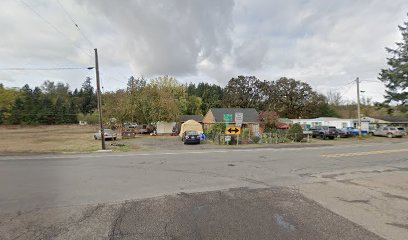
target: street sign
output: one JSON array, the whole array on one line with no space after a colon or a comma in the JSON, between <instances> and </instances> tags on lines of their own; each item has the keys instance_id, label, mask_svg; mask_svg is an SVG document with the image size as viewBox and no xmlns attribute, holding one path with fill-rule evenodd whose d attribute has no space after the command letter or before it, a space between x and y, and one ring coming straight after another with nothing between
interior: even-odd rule
<instances>
[{"instance_id":1,"label":"street sign","mask_svg":"<svg viewBox=\"0 0 408 240\"><path fill-rule=\"evenodd\" d=\"M241 132L241 128L235 127L228 127L230 128L226 128L226 134L235 135L239 135Z\"/></svg>"},{"instance_id":2,"label":"street sign","mask_svg":"<svg viewBox=\"0 0 408 240\"><path fill-rule=\"evenodd\" d=\"M231 140L231 136L225 136L225 142L230 142Z\"/></svg>"},{"instance_id":3,"label":"street sign","mask_svg":"<svg viewBox=\"0 0 408 240\"><path fill-rule=\"evenodd\" d=\"M227 122L233 122L233 118L232 114L225 114L223 115L224 117L224 121Z\"/></svg>"},{"instance_id":4,"label":"street sign","mask_svg":"<svg viewBox=\"0 0 408 240\"><path fill-rule=\"evenodd\" d=\"M243 113L237 113L239 112L235 113L235 122L237 127L241 127L243 122Z\"/></svg>"}]
</instances>

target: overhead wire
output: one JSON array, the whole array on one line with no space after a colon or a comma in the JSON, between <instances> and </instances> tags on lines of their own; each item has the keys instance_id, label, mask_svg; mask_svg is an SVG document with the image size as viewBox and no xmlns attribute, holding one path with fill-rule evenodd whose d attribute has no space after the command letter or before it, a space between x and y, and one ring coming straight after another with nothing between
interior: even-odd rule
<instances>
[{"instance_id":1,"label":"overhead wire","mask_svg":"<svg viewBox=\"0 0 408 240\"><path fill-rule=\"evenodd\" d=\"M352 81L347 83L342 86L329 89L332 91L339 91L339 92L344 89L349 85L355 82L355 80Z\"/></svg>"},{"instance_id":2,"label":"overhead wire","mask_svg":"<svg viewBox=\"0 0 408 240\"><path fill-rule=\"evenodd\" d=\"M348 84L351 84L349 83L343 86L346 86L349 85L348 88L346 88L348 89L344 91L340 96L340 98L343 98L345 94L349 92L353 85L350 85ZM355 82L354 80L353 82Z\"/></svg>"},{"instance_id":3,"label":"overhead wire","mask_svg":"<svg viewBox=\"0 0 408 240\"><path fill-rule=\"evenodd\" d=\"M86 51L81 47L72 42L72 40L54 25L44 17L37 11L31 6L24 1L22 0L19 1L32 12L36 15L44 22L58 33L65 38L76 48L80 50L86 54L90 56L93 56L88 52Z\"/></svg>"},{"instance_id":4,"label":"overhead wire","mask_svg":"<svg viewBox=\"0 0 408 240\"><path fill-rule=\"evenodd\" d=\"M67 70L85 70L85 69L89 70L92 68L88 67L64 67L46 68L29 68L17 67L15 68L0 68L1 71L37 71L35 70L47 71L52 70L50 71Z\"/></svg>"},{"instance_id":5,"label":"overhead wire","mask_svg":"<svg viewBox=\"0 0 408 240\"><path fill-rule=\"evenodd\" d=\"M74 25L76 28L80 33L84 39L88 42L91 47L95 46L94 45L80 28L78 24L75 20L69 13L60 1L61 0L57 0L57 2L63 10L64 12L68 17Z\"/></svg>"}]
</instances>

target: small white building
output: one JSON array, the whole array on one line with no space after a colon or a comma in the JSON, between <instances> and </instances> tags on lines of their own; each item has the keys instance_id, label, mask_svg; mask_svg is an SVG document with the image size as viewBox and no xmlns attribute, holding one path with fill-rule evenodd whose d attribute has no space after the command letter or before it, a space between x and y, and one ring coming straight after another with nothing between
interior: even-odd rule
<instances>
[{"instance_id":1,"label":"small white building","mask_svg":"<svg viewBox=\"0 0 408 240\"><path fill-rule=\"evenodd\" d=\"M356 120L352 119L343 119L332 117L318 117L320 118L310 119L291 119L292 123L297 123L308 129L313 127L320 126L333 126L340 129L350 127L355 127L354 121Z\"/></svg>"},{"instance_id":2,"label":"small white building","mask_svg":"<svg viewBox=\"0 0 408 240\"><path fill-rule=\"evenodd\" d=\"M157 121L156 130L158 135L168 135L172 134L173 130L173 129L176 125L176 122L169 122L159 121L158 123Z\"/></svg>"},{"instance_id":3,"label":"small white building","mask_svg":"<svg viewBox=\"0 0 408 240\"><path fill-rule=\"evenodd\" d=\"M310 119L291 119L291 120L294 124L297 123L301 125L302 127L307 129L312 128L318 126L333 126L339 129L341 129L351 127L357 129L358 127L358 119L343 119L332 117L318 117L320 118ZM370 124L377 123L382 123L386 121L384 121L367 117L363 117L362 119L361 117L361 127L362 131L368 131L369 129Z\"/></svg>"}]
</instances>

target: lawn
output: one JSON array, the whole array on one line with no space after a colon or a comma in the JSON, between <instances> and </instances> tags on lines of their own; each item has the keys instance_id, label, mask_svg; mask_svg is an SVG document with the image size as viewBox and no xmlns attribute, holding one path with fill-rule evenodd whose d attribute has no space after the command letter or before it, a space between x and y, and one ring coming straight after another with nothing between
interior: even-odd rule
<instances>
[{"instance_id":1,"label":"lawn","mask_svg":"<svg viewBox=\"0 0 408 240\"><path fill-rule=\"evenodd\" d=\"M100 141L96 141L93 139L93 135L97 130L97 126L62 125L61 125L54 125L50 126L0 126L0 154L43 153L56 153L67 152L71 153L76 152L88 152L100 149Z\"/></svg>"}]
</instances>

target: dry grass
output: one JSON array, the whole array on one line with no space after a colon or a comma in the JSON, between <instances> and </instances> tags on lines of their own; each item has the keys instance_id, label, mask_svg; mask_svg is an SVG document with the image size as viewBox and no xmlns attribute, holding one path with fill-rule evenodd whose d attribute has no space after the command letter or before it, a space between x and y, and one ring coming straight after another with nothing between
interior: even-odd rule
<instances>
[{"instance_id":1,"label":"dry grass","mask_svg":"<svg viewBox=\"0 0 408 240\"><path fill-rule=\"evenodd\" d=\"M62 125L58 125L54 126L0 126L0 154L10 154L33 153L50 153L73 152L85 152L94 151L100 149L100 141L96 141L93 139L93 135L97 130L97 126Z\"/></svg>"}]
</instances>

